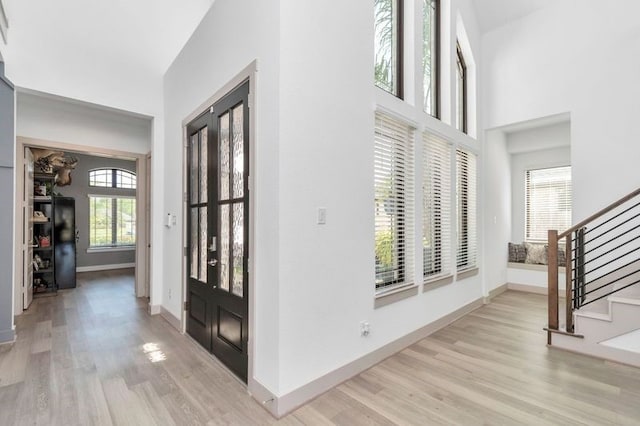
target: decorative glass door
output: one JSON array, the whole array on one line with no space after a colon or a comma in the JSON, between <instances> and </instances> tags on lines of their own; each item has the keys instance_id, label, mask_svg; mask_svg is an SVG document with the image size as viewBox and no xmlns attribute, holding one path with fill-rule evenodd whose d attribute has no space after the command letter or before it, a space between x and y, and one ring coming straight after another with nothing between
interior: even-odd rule
<instances>
[{"instance_id":1,"label":"decorative glass door","mask_svg":"<svg viewBox=\"0 0 640 426\"><path fill-rule=\"evenodd\" d=\"M249 200L248 181L249 159L248 81L212 106L208 112L200 116L187 126L189 140L188 243L188 309L187 332L246 382L247 370L248 314L248 212Z\"/></svg>"}]
</instances>

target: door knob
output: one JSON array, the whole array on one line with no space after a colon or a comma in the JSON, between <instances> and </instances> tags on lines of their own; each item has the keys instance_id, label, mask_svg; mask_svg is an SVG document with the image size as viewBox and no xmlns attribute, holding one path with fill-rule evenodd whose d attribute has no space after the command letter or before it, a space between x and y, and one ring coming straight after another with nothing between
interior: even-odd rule
<instances>
[{"instance_id":1,"label":"door knob","mask_svg":"<svg viewBox=\"0 0 640 426\"><path fill-rule=\"evenodd\" d=\"M207 262L209 266L215 267L218 262L217 259L212 259Z\"/></svg>"}]
</instances>

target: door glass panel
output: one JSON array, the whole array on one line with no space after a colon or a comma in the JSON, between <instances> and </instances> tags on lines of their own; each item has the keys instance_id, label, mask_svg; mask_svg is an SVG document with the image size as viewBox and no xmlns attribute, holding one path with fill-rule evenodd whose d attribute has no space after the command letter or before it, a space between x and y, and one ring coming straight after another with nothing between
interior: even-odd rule
<instances>
[{"instance_id":1,"label":"door glass panel","mask_svg":"<svg viewBox=\"0 0 640 426\"><path fill-rule=\"evenodd\" d=\"M190 227L190 258L191 262L190 269L190 277L196 279L198 278L198 208L191 208Z\"/></svg>"},{"instance_id":2,"label":"door glass panel","mask_svg":"<svg viewBox=\"0 0 640 426\"><path fill-rule=\"evenodd\" d=\"M244 258L244 206L242 202L233 204L233 285L232 292L236 295L241 297L243 296Z\"/></svg>"},{"instance_id":3,"label":"door glass panel","mask_svg":"<svg viewBox=\"0 0 640 426\"><path fill-rule=\"evenodd\" d=\"M233 198L239 198L243 197L244 185L244 144L243 121L243 105L241 104L233 109L233 173Z\"/></svg>"},{"instance_id":4,"label":"door glass panel","mask_svg":"<svg viewBox=\"0 0 640 426\"><path fill-rule=\"evenodd\" d=\"M208 147L207 130L207 126L200 131L200 203L206 203L207 201L208 181L207 177L208 165Z\"/></svg>"},{"instance_id":5,"label":"door glass panel","mask_svg":"<svg viewBox=\"0 0 640 426\"><path fill-rule=\"evenodd\" d=\"M190 204L196 204L198 201L198 152L199 152L198 145L198 134L191 135L191 150L190 173Z\"/></svg>"},{"instance_id":6,"label":"door glass panel","mask_svg":"<svg viewBox=\"0 0 640 426\"><path fill-rule=\"evenodd\" d=\"M207 216L207 207L201 207L200 210L199 236L200 256L200 265L199 280L203 282L207 282L207 223L208 225Z\"/></svg>"},{"instance_id":7,"label":"door glass panel","mask_svg":"<svg viewBox=\"0 0 640 426\"><path fill-rule=\"evenodd\" d=\"M229 289L230 273L229 269L230 251L229 243L230 239L230 206L226 204L220 206L220 226L221 230L220 237L220 287L228 292Z\"/></svg>"},{"instance_id":8,"label":"door glass panel","mask_svg":"<svg viewBox=\"0 0 640 426\"><path fill-rule=\"evenodd\" d=\"M230 193L230 146L230 114L226 113L220 117L220 122L219 126L220 130L220 145L219 149L220 153L220 200L225 200L229 199Z\"/></svg>"}]
</instances>

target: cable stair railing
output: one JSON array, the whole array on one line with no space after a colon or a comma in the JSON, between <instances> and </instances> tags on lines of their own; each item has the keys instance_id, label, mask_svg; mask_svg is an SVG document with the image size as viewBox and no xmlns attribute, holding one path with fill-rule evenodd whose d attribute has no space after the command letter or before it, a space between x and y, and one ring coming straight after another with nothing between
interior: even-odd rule
<instances>
[{"instance_id":1,"label":"cable stair railing","mask_svg":"<svg viewBox=\"0 0 640 426\"><path fill-rule=\"evenodd\" d=\"M557 333L581 337L574 329L574 313L588 306L594 306L598 302L640 283L640 188L565 231L559 234L557 230L548 230L548 325L546 329L550 345L552 333ZM559 289L559 266L564 266L565 272L564 308L565 316L564 330L560 323L560 303L562 298ZM558 253L562 246L565 253L564 265L559 265Z\"/></svg>"}]
</instances>

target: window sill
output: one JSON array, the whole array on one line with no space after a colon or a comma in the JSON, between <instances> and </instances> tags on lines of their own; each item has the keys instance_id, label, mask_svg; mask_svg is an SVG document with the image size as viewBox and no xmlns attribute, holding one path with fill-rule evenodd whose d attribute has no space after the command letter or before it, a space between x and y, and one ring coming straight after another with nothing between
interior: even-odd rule
<instances>
[{"instance_id":1,"label":"window sill","mask_svg":"<svg viewBox=\"0 0 640 426\"><path fill-rule=\"evenodd\" d=\"M125 246L121 247L99 247L89 248L85 251L90 254L93 253L117 252L128 251L135 251L135 246Z\"/></svg>"},{"instance_id":2,"label":"window sill","mask_svg":"<svg viewBox=\"0 0 640 426\"><path fill-rule=\"evenodd\" d=\"M453 275L449 274L448 275L429 278L429 279L424 281L423 286L423 293L443 286L449 284L453 282Z\"/></svg>"},{"instance_id":3,"label":"window sill","mask_svg":"<svg viewBox=\"0 0 640 426\"><path fill-rule=\"evenodd\" d=\"M536 264L518 263L512 262L508 262L508 268L517 269L529 270L536 271L541 271L546 272L548 269L548 265ZM560 272L564 272L565 268L564 266L559 266Z\"/></svg>"},{"instance_id":4,"label":"window sill","mask_svg":"<svg viewBox=\"0 0 640 426\"><path fill-rule=\"evenodd\" d=\"M458 281L478 275L479 271L479 267L473 267L471 268L470 268L458 271L456 275L456 281Z\"/></svg>"},{"instance_id":5,"label":"window sill","mask_svg":"<svg viewBox=\"0 0 640 426\"><path fill-rule=\"evenodd\" d=\"M374 308L376 309L400 301L418 294L418 286L415 284L407 284L387 290L383 290L375 295Z\"/></svg>"}]
</instances>

